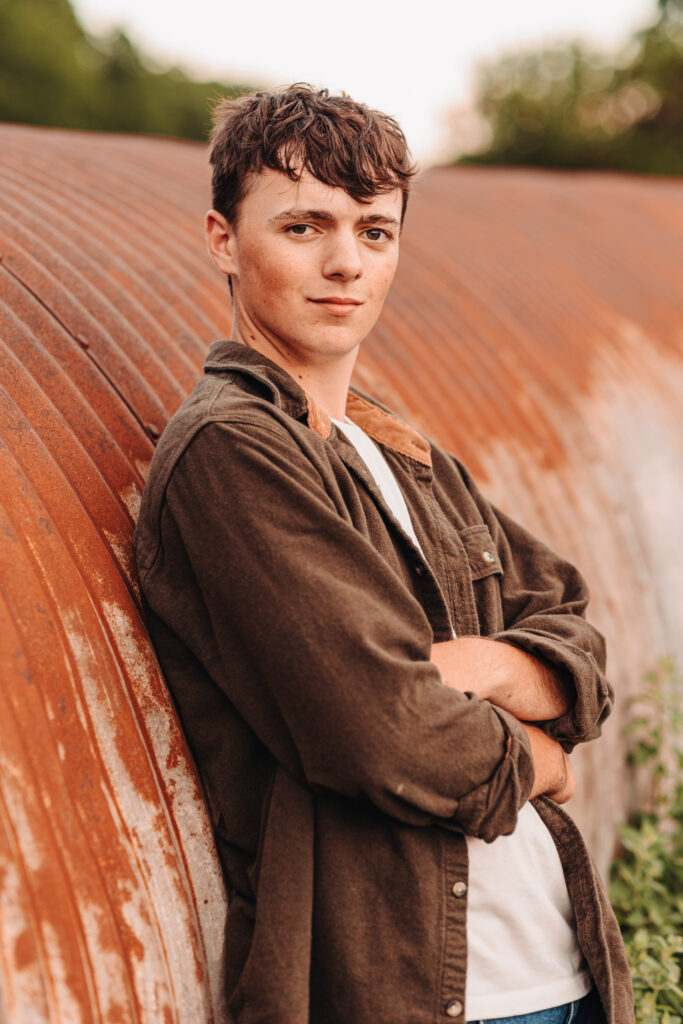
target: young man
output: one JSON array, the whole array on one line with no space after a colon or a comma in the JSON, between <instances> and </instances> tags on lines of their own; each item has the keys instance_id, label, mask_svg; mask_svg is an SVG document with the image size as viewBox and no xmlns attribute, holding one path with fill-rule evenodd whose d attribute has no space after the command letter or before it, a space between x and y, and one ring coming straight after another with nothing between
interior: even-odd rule
<instances>
[{"instance_id":1,"label":"young man","mask_svg":"<svg viewBox=\"0 0 683 1024\"><path fill-rule=\"evenodd\" d=\"M231 1018L243 1024L406 1024L513 1019L543 1024L583 1021L627 1024L633 1017L628 971L616 922L577 829L558 806L574 792L567 750L598 735L613 695L603 675L603 639L583 618L588 592L578 572L487 502L459 462L349 384L359 346L375 323L394 275L412 170L403 134L393 120L347 98L298 86L220 103L212 143L214 207L205 221L209 248L233 295L233 339L212 345L203 378L168 426L152 464L137 531L137 554L150 631L204 781L229 894L227 994Z\"/></svg>"}]
</instances>

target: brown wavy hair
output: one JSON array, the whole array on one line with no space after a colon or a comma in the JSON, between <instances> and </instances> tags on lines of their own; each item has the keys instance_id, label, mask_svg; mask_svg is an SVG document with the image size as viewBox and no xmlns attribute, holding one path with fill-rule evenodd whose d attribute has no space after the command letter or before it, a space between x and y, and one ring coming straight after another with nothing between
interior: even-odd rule
<instances>
[{"instance_id":1,"label":"brown wavy hair","mask_svg":"<svg viewBox=\"0 0 683 1024\"><path fill-rule=\"evenodd\" d=\"M210 162L212 166L213 207L235 226L240 203L248 191L250 175L269 169L280 171L295 182L305 169L324 184L341 188L357 201L367 201L378 194L400 189L403 196L402 217L405 212L411 181L415 171L404 134L393 118L355 101L345 94L330 95L327 89L316 89L305 83L297 83L284 89L218 100L213 112L213 128L210 141Z\"/></svg>"}]
</instances>

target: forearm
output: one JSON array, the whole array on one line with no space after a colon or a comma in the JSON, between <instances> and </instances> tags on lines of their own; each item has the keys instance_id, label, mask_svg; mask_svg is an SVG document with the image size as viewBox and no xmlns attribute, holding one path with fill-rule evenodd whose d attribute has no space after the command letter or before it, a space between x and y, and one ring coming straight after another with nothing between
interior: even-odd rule
<instances>
[{"instance_id":1,"label":"forearm","mask_svg":"<svg viewBox=\"0 0 683 1024\"><path fill-rule=\"evenodd\" d=\"M439 667L442 683L463 693L473 693L481 700L498 707L509 716L518 719L529 743L534 776L527 800L543 795L560 804L571 799L575 792L575 779L570 760L560 743L531 723L547 721L567 713L571 707L574 695L573 687L560 670L556 671L546 662L510 645L480 637L463 637L432 645L430 660ZM510 777L514 785L515 772Z\"/></svg>"},{"instance_id":2,"label":"forearm","mask_svg":"<svg viewBox=\"0 0 683 1024\"><path fill-rule=\"evenodd\" d=\"M575 787L573 772L568 757L559 744L529 722L554 718L568 711L571 699L570 686L544 662L512 646L479 637L462 637L455 640L433 644L431 659L438 667L445 685L466 692L474 692L478 697L504 709L522 721L530 743L535 775L531 798L544 794L561 804L572 797Z\"/></svg>"},{"instance_id":3,"label":"forearm","mask_svg":"<svg viewBox=\"0 0 683 1024\"><path fill-rule=\"evenodd\" d=\"M574 689L562 672L544 661L512 645L479 637L465 637L433 644L430 658L437 666L446 685L464 692L473 692L479 697L508 711L521 721L532 722L556 718L570 710Z\"/></svg>"}]
</instances>

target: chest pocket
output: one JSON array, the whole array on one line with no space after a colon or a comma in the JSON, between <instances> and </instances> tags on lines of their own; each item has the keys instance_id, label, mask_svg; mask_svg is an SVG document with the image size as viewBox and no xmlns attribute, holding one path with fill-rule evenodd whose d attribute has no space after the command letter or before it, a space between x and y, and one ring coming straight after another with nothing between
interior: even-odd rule
<instances>
[{"instance_id":1,"label":"chest pocket","mask_svg":"<svg viewBox=\"0 0 683 1024\"><path fill-rule=\"evenodd\" d=\"M501 583L503 575L503 568L488 527L482 524L468 527L458 533L467 555L481 635L485 636L504 629L504 621L501 594Z\"/></svg>"},{"instance_id":2,"label":"chest pocket","mask_svg":"<svg viewBox=\"0 0 683 1024\"><path fill-rule=\"evenodd\" d=\"M460 533L460 537L467 553L472 580L479 580L495 574L502 574L503 570L499 557L488 527L484 525L477 525L463 529Z\"/></svg>"}]
</instances>

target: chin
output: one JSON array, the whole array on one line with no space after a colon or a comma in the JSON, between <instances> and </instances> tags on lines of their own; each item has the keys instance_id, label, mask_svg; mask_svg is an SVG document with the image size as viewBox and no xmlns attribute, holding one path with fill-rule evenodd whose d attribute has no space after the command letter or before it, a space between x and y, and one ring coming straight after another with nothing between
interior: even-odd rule
<instances>
[{"instance_id":1,"label":"chin","mask_svg":"<svg viewBox=\"0 0 683 1024\"><path fill-rule=\"evenodd\" d=\"M311 355L317 355L329 357L343 357L356 350L365 338L366 333L350 332L326 328L318 333L312 332L306 339L298 338L295 343L295 347L301 348Z\"/></svg>"},{"instance_id":2,"label":"chin","mask_svg":"<svg viewBox=\"0 0 683 1024\"><path fill-rule=\"evenodd\" d=\"M357 350L364 339L364 337L345 340L331 339L325 342L319 343L311 348L320 355L331 358L340 358L345 357Z\"/></svg>"}]
</instances>

